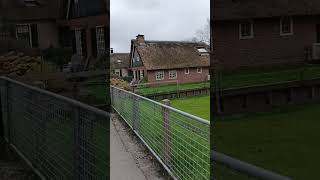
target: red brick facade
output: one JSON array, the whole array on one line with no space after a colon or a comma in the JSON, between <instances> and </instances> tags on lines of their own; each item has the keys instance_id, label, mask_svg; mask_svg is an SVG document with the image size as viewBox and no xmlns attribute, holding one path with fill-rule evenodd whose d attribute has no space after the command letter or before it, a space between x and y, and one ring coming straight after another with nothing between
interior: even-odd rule
<instances>
[{"instance_id":1,"label":"red brick facade","mask_svg":"<svg viewBox=\"0 0 320 180\"><path fill-rule=\"evenodd\" d=\"M222 63L224 67L233 68L241 66L257 66L261 65L284 64L288 63L292 64L297 63L302 63L304 60L304 48L307 46L312 46L312 44L317 42L317 36L320 36L319 32L317 33L316 27L320 22L319 17L308 16L304 17L293 17L293 35L281 36L280 33L280 18L273 18L257 19L253 20L254 37L251 39L239 39L239 25L240 21L216 21L213 26L214 52L216 59Z\"/></svg>"},{"instance_id":2,"label":"red brick facade","mask_svg":"<svg viewBox=\"0 0 320 180\"><path fill-rule=\"evenodd\" d=\"M175 69L177 73L177 78L175 79L169 79L169 71L172 71L170 70L159 70L147 71L148 84L149 83L162 82L169 81L173 81L178 80L179 83L183 83L202 82L208 80L209 70L209 68L207 67L203 67L202 70L201 74L197 72L197 68L189 68L189 74L185 74L185 69ZM164 71L164 79L162 80L156 80L156 72L158 71Z\"/></svg>"}]
</instances>

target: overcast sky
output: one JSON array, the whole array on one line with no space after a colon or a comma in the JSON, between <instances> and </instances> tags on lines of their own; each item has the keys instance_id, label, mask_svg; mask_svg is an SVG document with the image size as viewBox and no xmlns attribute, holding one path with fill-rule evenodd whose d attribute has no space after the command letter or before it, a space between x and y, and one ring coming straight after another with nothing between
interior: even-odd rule
<instances>
[{"instance_id":1,"label":"overcast sky","mask_svg":"<svg viewBox=\"0 0 320 180\"><path fill-rule=\"evenodd\" d=\"M130 52L130 41L136 37L136 35L141 34L145 35L145 40L188 40L195 36L195 32L206 24L206 19L210 18L210 0L111 0L111 47L114 48L114 52Z\"/></svg>"}]
</instances>

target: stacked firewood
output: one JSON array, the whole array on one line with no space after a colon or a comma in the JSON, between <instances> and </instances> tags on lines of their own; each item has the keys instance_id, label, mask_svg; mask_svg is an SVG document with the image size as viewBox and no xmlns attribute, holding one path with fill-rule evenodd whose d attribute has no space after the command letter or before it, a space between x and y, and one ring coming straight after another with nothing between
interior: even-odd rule
<instances>
[{"instance_id":1,"label":"stacked firewood","mask_svg":"<svg viewBox=\"0 0 320 180\"><path fill-rule=\"evenodd\" d=\"M110 84L113 86L115 86L126 90L130 90L130 86L129 86L128 82L125 81L125 80L118 78L113 78L110 80Z\"/></svg>"},{"instance_id":2,"label":"stacked firewood","mask_svg":"<svg viewBox=\"0 0 320 180\"><path fill-rule=\"evenodd\" d=\"M16 75L20 76L24 75L29 72L36 72L40 71L41 67L41 57L36 57L28 56L23 53L14 51L13 51L0 55L0 73L3 75Z\"/></svg>"}]
</instances>

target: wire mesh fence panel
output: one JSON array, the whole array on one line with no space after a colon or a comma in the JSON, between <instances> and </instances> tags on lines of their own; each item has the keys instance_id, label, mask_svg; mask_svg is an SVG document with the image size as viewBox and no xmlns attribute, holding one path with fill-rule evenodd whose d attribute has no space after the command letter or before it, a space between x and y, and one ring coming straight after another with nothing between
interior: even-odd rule
<instances>
[{"instance_id":1,"label":"wire mesh fence panel","mask_svg":"<svg viewBox=\"0 0 320 180\"><path fill-rule=\"evenodd\" d=\"M198 180L205 179L206 180L210 178L210 146L209 141L210 123L207 121L151 100L124 90L114 87L111 88L112 101L112 105L115 110L128 124L149 148L174 178L179 179L200 179Z\"/></svg>"},{"instance_id":2,"label":"wire mesh fence panel","mask_svg":"<svg viewBox=\"0 0 320 180\"><path fill-rule=\"evenodd\" d=\"M92 180L101 179L106 179L110 176L108 172L109 166L109 139L107 138L109 133L109 117L108 113L100 111L80 103L58 95L53 95L45 91L27 86L1 77L1 104L2 110L7 116L3 116L7 123L5 128L9 130L7 138L10 144L16 147L31 164L36 169L45 177L49 179L87 179ZM7 101L3 100L7 97Z\"/></svg>"}]
</instances>

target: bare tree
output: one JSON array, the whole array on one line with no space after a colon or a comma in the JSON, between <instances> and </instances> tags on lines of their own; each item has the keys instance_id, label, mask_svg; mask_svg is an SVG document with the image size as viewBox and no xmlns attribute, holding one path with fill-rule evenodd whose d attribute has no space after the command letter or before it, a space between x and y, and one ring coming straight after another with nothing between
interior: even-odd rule
<instances>
[{"instance_id":1,"label":"bare tree","mask_svg":"<svg viewBox=\"0 0 320 180\"><path fill-rule=\"evenodd\" d=\"M191 41L198 41L203 42L209 45L210 43L210 21L208 18L207 21L205 25L200 29L196 31L195 36Z\"/></svg>"}]
</instances>

